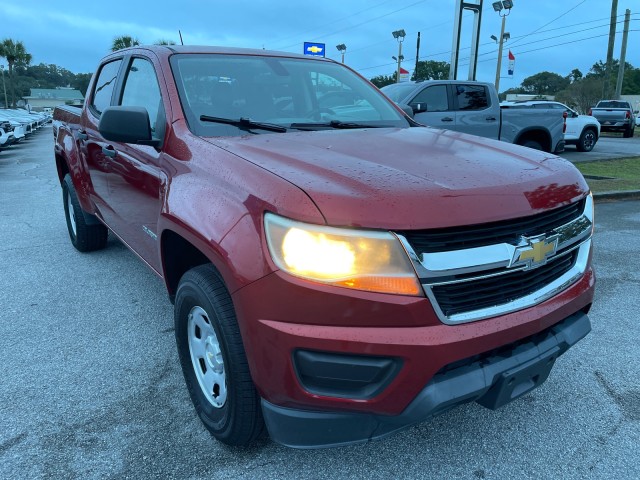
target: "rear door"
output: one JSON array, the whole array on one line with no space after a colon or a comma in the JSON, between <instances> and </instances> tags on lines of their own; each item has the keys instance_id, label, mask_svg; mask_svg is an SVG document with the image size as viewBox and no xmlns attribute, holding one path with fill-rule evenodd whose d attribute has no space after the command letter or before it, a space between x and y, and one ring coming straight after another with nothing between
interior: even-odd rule
<instances>
[{"instance_id":1,"label":"rear door","mask_svg":"<svg viewBox=\"0 0 640 480\"><path fill-rule=\"evenodd\" d=\"M79 149L87 164L91 184L89 188L91 198L99 214L108 226L113 227L114 217L109 202L109 191L107 178L112 168L112 163L104 151L107 143L98 130L98 124L102 111L112 103L122 63L122 57L108 62L101 66L97 78L93 87L87 107L83 111L82 128L78 133Z\"/></svg>"},{"instance_id":2,"label":"rear door","mask_svg":"<svg viewBox=\"0 0 640 480\"><path fill-rule=\"evenodd\" d=\"M491 98L485 85L469 83L451 84L454 105L456 110L456 119L454 129L462 132L484 137L498 139L500 126L499 111L499 105L491 105Z\"/></svg>"}]
</instances>

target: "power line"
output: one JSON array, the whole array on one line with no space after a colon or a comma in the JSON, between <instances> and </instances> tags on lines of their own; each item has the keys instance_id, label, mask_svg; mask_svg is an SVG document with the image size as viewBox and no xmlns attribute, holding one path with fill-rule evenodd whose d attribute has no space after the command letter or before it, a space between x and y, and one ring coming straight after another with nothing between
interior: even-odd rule
<instances>
[{"instance_id":1,"label":"power line","mask_svg":"<svg viewBox=\"0 0 640 480\"><path fill-rule=\"evenodd\" d=\"M356 28L371 22L391 15L407 9L424 2L428 0L420 0L406 6L378 16L362 22L344 28L330 33L314 37L312 40L316 40L320 38L324 38L332 36L338 33L341 33L347 30L352 30ZM292 48L290 47L299 46L300 42L295 43L279 48L281 49Z\"/></svg>"}]
</instances>

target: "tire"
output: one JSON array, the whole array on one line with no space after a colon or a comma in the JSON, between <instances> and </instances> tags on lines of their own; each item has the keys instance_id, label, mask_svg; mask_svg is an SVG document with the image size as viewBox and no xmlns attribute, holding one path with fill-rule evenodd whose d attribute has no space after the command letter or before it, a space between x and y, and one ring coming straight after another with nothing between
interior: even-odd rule
<instances>
[{"instance_id":1,"label":"tire","mask_svg":"<svg viewBox=\"0 0 640 480\"><path fill-rule=\"evenodd\" d=\"M531 148L537 150L543 150L542 145L538 142L534 140L525 140L521 145L525 147Z\"/></svg>"},{"instance_id":2,"label":"tire","mask_svg":"<svg viewBox=\"0 0 640 480\"><path fill-rule=\"evenodd\" d=\"M180 280L176 294L174 314L176 343L180 361L187 388L196 411L204 425L215 438L228 445L239 446L249 445L263 433L264 425L259 396L252 381L231 297L216 269L210 263L190 269Z\"/></svg>"},{"instance_id":3,"label":"tire","mask_svg":"<svg viewBox=\"0 0 640 480\"><path fill-rule=\"evenodd\" d=\"M88 252L102 249L106 246L108 235L108 229L96 219L94 223L87 223L86 217L93 217L85 212L81 208L72 180L68 173L64 178L62 183L63 201L64 210L67 227L70 239L74 247L81 252Z\"/></svg>"},{"instance_id":4,"label":"tire","mask_svg":"<svg viewBox=\"0 0 640 480\"><path fill-rule=\"evenodd\" d=\"M576 145L577 150L581 152L587 152L591 151L594 147L597 141L597 134L595 130L588 128L583 131Z\"/></svg>"},{"instance_id":5,"label":"tire","mask_svg":"<svg viewBox=\"0 0 640 480\"><path fill-rule=\"evenodd\" d=\"M623 132L623 138L630 138L634 136L634 128L631 128L631 127L627 129Z\"/></svg>"}]
</instances>

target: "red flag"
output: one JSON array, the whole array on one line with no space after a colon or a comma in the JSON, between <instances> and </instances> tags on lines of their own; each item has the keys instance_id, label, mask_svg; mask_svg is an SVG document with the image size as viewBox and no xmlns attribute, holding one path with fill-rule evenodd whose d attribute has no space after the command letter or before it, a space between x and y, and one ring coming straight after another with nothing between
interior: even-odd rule
<instances>
[{"instance_id":1,"label":"red flag","mask_svg":"<svg viewBox=\"0 0 640 480\"><path fill-rule=\"evenodd\" d=\"M515 57L511 51L509 49L508 56L509 60L508 73L510 76L513 76L514 72L515 61Z\"/></svg>"}]
</instances>

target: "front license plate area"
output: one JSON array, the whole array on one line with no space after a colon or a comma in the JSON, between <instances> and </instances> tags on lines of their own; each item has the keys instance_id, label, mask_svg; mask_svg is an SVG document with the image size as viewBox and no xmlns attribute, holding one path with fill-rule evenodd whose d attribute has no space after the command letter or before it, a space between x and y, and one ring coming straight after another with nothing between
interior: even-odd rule
<instances>
[{"instance_id":1,"label":"front license plate area","mask_svg":"<svg viewBox=\"0 0 640 480\"><path fill-rule=\"evenodd\" d=\"M555 348L541 356L515 368L506 371L499 375L497 380L487 392L476 401L483 406L490 409L496 409L524 395L540 385L547 379L552 368L559 354L559 349Z\"/></svg>"}]
</instances>

